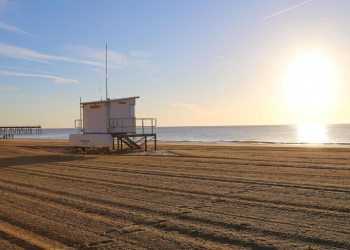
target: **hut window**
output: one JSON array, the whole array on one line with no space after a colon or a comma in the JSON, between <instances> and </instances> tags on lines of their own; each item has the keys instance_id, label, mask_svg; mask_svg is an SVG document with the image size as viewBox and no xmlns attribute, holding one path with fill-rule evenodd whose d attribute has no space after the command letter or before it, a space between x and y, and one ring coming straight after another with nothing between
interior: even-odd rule
<instances>
[{"instance_id":1,"label":"hut window","mask_svg":"<svg viewBox=\"0 0 350 250\"><path fill-rule=\"evenodd\" d=\"M135 117L135 105L129 105L129 117Z\"/></svg>"}]
</instances>

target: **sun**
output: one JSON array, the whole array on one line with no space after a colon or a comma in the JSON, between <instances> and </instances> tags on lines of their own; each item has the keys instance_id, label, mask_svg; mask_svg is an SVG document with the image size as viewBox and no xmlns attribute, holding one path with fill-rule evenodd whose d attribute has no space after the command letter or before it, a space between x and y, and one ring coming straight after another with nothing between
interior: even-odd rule
<instances>
[{"instance_id":1,"label":"sun","mask_svg":"<svg viewBox=\"0 0 350 250\"><path fill-rule=\"evenodd\" d=\"M319 110L329 105L334 86L336 79L336 75L331 61L320 54L314 53L304 54L296 58L288 67L285 81L286 93L289 104L293 107L299 110L301 109L306 110Z\"/></svg>"}]
</instances>

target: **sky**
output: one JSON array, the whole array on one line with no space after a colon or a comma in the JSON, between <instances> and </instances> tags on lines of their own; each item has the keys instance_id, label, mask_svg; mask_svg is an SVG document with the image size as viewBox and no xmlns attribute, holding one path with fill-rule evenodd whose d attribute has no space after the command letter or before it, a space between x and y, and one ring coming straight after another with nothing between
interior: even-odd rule
<instances>
[{"instance_id":1,"label":"sky","mask_svg":"<svg viewBox=\"0 0 350 250\"><path fill-rule=\"evenodd\" d=\"M138 96L135 115L139 118L156 118L159 126L215 126L238 125L319 124L337 124L350 123L350 81L350 31L349 0L191 0L187 1L171 0L128 0L74 0L47 1L35 0L0 0L0 126L31 125L40 125L45 128L74 128L74 120L79 118L79 101L93 101L105 96L105 47L108 42L108 95L111 99Z\"/></svg>"}]
</instances>

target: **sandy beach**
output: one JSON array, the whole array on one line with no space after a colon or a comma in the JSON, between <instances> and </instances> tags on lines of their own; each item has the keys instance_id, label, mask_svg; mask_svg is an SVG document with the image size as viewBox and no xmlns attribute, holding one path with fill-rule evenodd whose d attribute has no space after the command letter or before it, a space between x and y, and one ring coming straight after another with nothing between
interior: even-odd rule
<instances>
[{"instance_id":1,"label":"sandy beach","mask_svg":"<svg viewBox=\"0 0 350 250\"><path fill-rule=\"evenodd\" d=\"M350 147L247 145L171 143L158 143L159 151L121 155L86 155L73 153L66 140L2 140L0 142L0 249L251 249L255 250L296 249L350 249Z\"/></svg>"}]
</instances>

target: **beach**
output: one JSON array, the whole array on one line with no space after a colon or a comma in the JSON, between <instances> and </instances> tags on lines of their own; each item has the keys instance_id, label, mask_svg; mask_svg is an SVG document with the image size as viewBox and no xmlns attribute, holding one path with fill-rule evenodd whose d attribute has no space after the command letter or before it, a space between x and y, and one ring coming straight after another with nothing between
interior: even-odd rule
<instances>
[{"instance_id":1,"label":"beach","mask_svg":"<svg viewBox=\"0 0 350 250\"><path fill-rule=\"evenodd\" d=\"M181 143L158 143L159 152L153 151L120 155L114 153L110 155L96 154L87 155L75 153L68 145L67 140L0 139L0 249L251 249L255 250L296 249L350 249L350 146L272 145Z\"/></svg>"}]
</instances>

